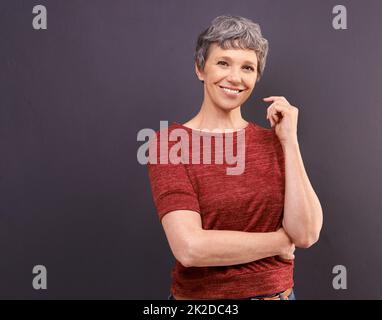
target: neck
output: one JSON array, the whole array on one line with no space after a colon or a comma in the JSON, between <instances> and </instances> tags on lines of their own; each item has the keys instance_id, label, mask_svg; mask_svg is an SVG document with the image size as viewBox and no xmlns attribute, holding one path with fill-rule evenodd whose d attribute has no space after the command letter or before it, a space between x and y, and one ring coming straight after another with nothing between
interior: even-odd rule
<instances>
[{"instance_id":1,"label":"neck","mask_svg":"<svg viewBox=\"0 0 382 320\"><path fill-rule=\"evenodd\" d=\"M223 110L219 108L215 107L210 104L206 104L204 101L199 112L192 121L195 127L199 129L206 129L210 130L219 129L235 129L235 130L243 128L247 126L248 122L242 118L241 111L241 106L229 111Z\"/></svg>"}]
</instances>

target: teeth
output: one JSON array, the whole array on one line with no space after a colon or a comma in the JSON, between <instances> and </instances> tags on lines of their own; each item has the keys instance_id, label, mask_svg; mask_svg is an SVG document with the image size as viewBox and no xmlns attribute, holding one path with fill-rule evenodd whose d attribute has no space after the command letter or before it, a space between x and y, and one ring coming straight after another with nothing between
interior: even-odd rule
<instances>
[{"instance_id":1,"label":"teeth","mask_svg":"<svg viewBox=\"0 0 382 320\"><path fill-rule=\"evenodd\" d=\"M226 88L224 88L222 89L228 92L233 93L234 93L238 94L239 92L239 90L234 90Z\"/></svg>"}]
</instances>

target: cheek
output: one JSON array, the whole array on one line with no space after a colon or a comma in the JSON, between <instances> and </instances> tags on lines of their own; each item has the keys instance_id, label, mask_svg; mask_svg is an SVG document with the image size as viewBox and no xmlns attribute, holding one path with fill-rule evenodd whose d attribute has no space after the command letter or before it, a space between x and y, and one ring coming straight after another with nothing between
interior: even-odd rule
<instances>
[{"instance_id":1,"label":"cheek","mask_svg":"<svg viewBox=\"0 0 382 320\"><path fill-rule=\"evenodd\" d=\"M256 83L256 77L255 79L251 78L246 84L249 89L248 91L253 91L254 87L255 89Z\"/></svg>"},{"instance_id":2,"label":"cheek","mask_svg":"<svg viewBox=\"0 0 382 320\"><path fill-rule=\"evenodd\" d=\"M252 93L255 87L255 85L251 83L251 84L246 85L249 89L247 90L243 96L244 97L247 99Z\"/></svg>"},{"instance_id":3,"label":"cheek","mask_svg":"<svg viewBox=\"0 0 382 320\"><path fill-rule=\"evenodd\" d=\"M215 66L208 68L208 73L206 73L207 77L209 78L210 82L216 82L221 80L227 76L227 72L224 70L220 68L214 67Z\"/></svg>"}]
</instances>

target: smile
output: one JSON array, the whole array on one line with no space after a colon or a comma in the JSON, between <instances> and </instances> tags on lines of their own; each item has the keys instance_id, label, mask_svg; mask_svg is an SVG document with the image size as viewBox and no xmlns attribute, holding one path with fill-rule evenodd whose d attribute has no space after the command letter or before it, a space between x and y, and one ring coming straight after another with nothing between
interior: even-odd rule
<instances>
[{"instance_id":1,"label":"smile","mask_svg":"<svg viewBox=\"0 0 382 320\"><path fill-rule=\"evenodd\" d=\"M221 86L219 86L227 95L232 96L237 96L243 91L245 90L243 89L234 89L228 88Z\"/></svg>"}]
</instances>

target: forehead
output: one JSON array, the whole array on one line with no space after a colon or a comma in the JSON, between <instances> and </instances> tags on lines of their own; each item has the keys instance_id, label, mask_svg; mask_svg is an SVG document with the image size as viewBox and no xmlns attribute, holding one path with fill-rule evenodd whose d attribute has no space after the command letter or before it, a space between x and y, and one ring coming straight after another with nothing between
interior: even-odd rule
<instances>
[{"instance_id":1,"label":"forehead","mask_svg":"<svg viewBox=\"0 0 382 320\"><path fill-rule=\"evenodd\" d=\"M239 62L250 62L256 64L257 62L257 57L255 51L250 49L239 49L241 48L224 49L220 48L216 43L212 43L209 48L209 58L212 59L217 59L222 57L226 57Z\"/></svg>"}]
</instances>

